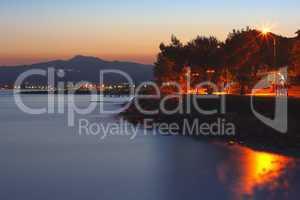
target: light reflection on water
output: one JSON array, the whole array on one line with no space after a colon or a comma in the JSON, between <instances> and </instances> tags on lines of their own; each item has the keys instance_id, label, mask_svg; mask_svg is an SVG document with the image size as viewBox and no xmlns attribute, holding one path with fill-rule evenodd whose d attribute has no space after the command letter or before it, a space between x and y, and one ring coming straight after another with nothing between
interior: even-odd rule
<instances>
[{"instance_id":1,"label":"light reflection on water","mask_svg":"<svg viewBox=\"0 0 300 200\"><path fill-rule=\"evenodd\" d=\"M244 147L236 146L232 148L235 153L229 159L221 164L218 168L218 176L221 182L226 185L230 187L234 199L253 199L256 194L261 190L268 191L268 197L271 199L275 191L284 190L286 191L289 187L287 172L292 169L295 163L294 158L289 157L270 153L255 151ZM240 168L235 171L231 171L230 167L234 164L239 164ZM283 197L287 199L287 194L282 193Z\"/></svg>"}]
</instances>

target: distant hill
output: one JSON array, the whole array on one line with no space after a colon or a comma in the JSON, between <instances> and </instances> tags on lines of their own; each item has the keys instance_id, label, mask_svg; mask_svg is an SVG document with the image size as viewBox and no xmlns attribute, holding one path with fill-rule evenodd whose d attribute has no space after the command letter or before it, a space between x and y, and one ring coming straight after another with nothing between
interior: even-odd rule
<instances>
[{"instance_id":1,"label":"distant hill","mask_svg":"<svg viewBox=\"0 0 300 200\"><path fill-rule=\"evenodd\" d=\"M130 62L112 61L107 61L94 57L80 56L76 56L69 60L57 60L48 62L29 65L25 65L13 66L5 67L7 66L0 67L0 84L13 84L19 75L23 72L30 69L49 69L47 68L52 67L59 71L65 71L65 76L57 80L61 81L69 81L73 82L86 81L92 82L99 83L100 75L100 71L110 69L116 70L120 70L126 73L131 76L135 83L153 80L153 65L147 65ZM109 84L125 82L126 80L119 75L108 74L108 75L104 77L104 82ZM46 78L39 76L33 76L25 80L31 84L46 84Z\"/></svg>"}]
</instances>

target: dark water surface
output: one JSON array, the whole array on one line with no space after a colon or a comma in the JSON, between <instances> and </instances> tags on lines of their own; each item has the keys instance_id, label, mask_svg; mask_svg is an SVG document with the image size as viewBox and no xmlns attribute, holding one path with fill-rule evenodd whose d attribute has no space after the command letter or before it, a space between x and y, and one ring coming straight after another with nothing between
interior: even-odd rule
<instances>
[{"instance_id":1,"label":"dark water surface","mask_svg":"<svg viewBox=\"0 0 300 200\"><path fill-rule=\"evenodd\" d=\"M134 141L125 136L117 135L101 140L96 136L80 136L77 125L70 129L67 125L67 118L66 114L29 115L22 112L17 108L11 95L2 93L0 97L0 199L7 200L13 199L32 200L65 200L88 199L150 200L199 199L292 199L299 199L300 191L300 164L299 159L270 153L259 152L240 146L233 146L197 141L191 138L144 135L142 128ZM106 124L119 120L117 115L103 115L95 112L85 116L77 116L77 119L83 117L91 121ZM46 96L23 96L24 102L37 108L46 105ZM83 107L89 103L88 96L78 96L76 103ZM116 104L106 104L105 107L116 107ZM65 105L69 104L65 100Z\"/></svg>"}]
</instances>

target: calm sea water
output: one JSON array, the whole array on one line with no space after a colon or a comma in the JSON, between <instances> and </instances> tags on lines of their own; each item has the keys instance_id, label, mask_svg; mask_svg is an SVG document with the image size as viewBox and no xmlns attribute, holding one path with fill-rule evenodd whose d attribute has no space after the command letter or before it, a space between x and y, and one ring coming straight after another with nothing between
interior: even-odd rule
<instances>
[{"instance_id":1,"label":"calm sea water","mask_svg":"<svg viewBox=\"0 0 300 200\"><path fill-rule=\"evenodd\" d=\"M214 199L299 199L300 191L300 164L298 159L291 157L275 154L255 151L245 147L197 141L191 138L144 135L142 128L134 141L125 136L117 135L101 140L95 136L79 136L78 126L70 129L67 125L67 115L61 114L27 115L18 109L11 94L1 92L0 97L0 199L47 200L105 199L135 200ZM119 120L117 115L103 115L96 112L84 116L87 120L105 124ZM23 96L24 102L28 105L39 108L48 103L45 96L33 95L35 96ZM90 102L87 96L78 96L76 102L78 106L84 107ZM116 107L119 105L107 103L105 107ZM83 117L78 115L76 119ZM69 103L65 101L65 106Z\"/></svg>"}]
</instances>

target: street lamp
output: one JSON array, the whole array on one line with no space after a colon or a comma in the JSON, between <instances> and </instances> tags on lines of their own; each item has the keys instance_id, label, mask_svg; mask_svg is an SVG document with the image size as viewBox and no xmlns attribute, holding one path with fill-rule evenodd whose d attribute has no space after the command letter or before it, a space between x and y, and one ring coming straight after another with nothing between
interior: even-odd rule
<instances>
[{"instance_id":1,"label":"street lamp","mask_svg":"<svg viewBox=\"0 0 300 200\"><path fill-rule=\"evenodd\" d=\"M277 42L275 37L270 33L270 28L266 27L264 27L261 32L261 33L264 37L268 37L272 38L273 42L273 58L274 66L276 69L277 59L276 61L277 53L277 49L276 51L277 46Z\"/></svg>"},{"instance_id":2,"label":"street lamp","mask_svg":"<svg viewBox=\"0 0 300 200\"><path fill-rule=\"evenodd\" d=\"M264 27L261 32L262 32L263 35L268 35L270 32L270 28L266 27Z\"/></svg>"},{"instance_id":3,"label":"street lamp","mask_svg":"<svg viewBox=\"0 0 300 200\"><path fill-rule=\"evenodd\" d=\"M207 69L206 71L208 78L209 87L207 92L208 94L212 94L213 93L211 85L212 85L212 77L215 72L215 70L211 69Z\"/></svg>"},{"instance_id":4,"label":"street lamp","mask_svg":"<svg viewBox=\"0 0 300 200\"><path fill-rule=\"evenodd\" d=\"M270 33L270 29L266 27L264 28L263 28L261 32L263 36L272 38L273 42L274 56L273 54L274 58L274 67L276 71L277 59L276 61L277 54L276 47L277 49L277 44L276 37L275 37ZM276 95L278 95L278 91L280 95L280 92L278 90L278 82L280 82L280 87L282 87L286 82L285 78L284 77L281 73L276 73L274 74L275 78L275 81L274 81L276 85L275 88L276 86ZM287 93L288 92L284 93L287 94ZM279 75L279 80L278 78Z\"/></svg>"}]
</instances>

